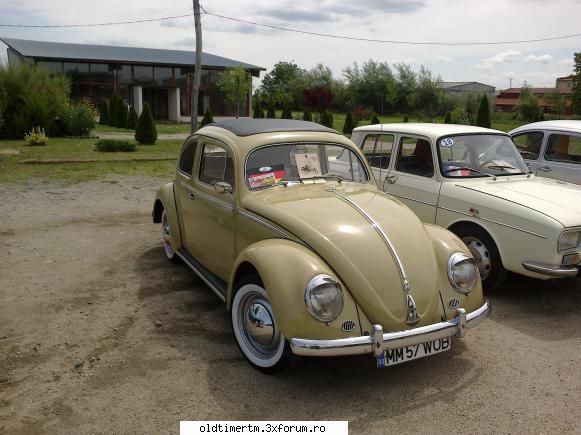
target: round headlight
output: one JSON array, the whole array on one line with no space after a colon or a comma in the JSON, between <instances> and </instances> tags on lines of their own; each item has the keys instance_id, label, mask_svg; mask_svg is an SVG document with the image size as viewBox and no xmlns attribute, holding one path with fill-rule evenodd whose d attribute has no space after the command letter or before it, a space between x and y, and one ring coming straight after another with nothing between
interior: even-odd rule
<instances>
[{"instance_id":1,"label":"round headlight","mask_svg":"<svg viewBox=\"0 0 581 435\"><path fill-rule=\"evenodd\" d=\"M305 291L305 304L310 314L317 320L323 322L329 322L337 318L340 314L343 308L343 294L342 287L335 278L327 275L317 275L308 282Z\"/></svg>"},{"instance_id":2,"label":"round headlight","mask_svg":"<svg viewBox=\"0 0 581 435\"><path fill-rule=\"evenodd\" d=\"M471 292L477 281L479 272L474 260L466 254L462 253L454 253L450 258L448 262L448 277L450 282L457 291L464 294Z\"/></svg>"}]
</instances>

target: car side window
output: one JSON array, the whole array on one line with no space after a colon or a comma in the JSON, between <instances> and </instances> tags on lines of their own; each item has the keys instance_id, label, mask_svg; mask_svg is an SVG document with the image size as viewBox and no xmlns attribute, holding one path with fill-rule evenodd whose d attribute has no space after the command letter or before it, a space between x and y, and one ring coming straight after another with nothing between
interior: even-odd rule
<instances>
[{"instance_id":1,"label":"car side window","mask_svg":"<svg viewBox=\"0 0 581 435\"><path fill-rule=\"evenodd\" d=\"M202 151L199 176L200 181L208 184L213 185L217 182L223 181L228 183L233 186L234 184L234 170L232 157L228 154L227 150L219 146L211 144L204 144Z\"/></svg>"},{"instance_id":2,"label":"car side window","mask_svg":"<svg viewBox=\"0 0 581 435\"><path fill-rule=\"evenodd\" d=\"M196 147L197 145L197 141L192 141L186 145L180 157L179 167L179 171L191 177L193 169L193 165Z\"/></svg>"},{"instance_id":3,"label":"car side window","mask_svg":"<svg viewBox=\"0 0 581 435\"><path fill-rule=\"evenodd\" d=\"M389 167L394 140L393 135L383 134L378 135L374 134L366 136L366 137L363 143L362 150L371 167L386 169Z\"/></svg>"},{"instance_id":4,"label":"car side window","mask_svg":"<svg viewBox=\"0 0 581 435\"><path fill-rule=\"evenodd\" d=\"M538 159L543 141L544 136L543 132L537 132L529 132L517 135L513 137L513 140L523 158L526 159L534 160Z\"/></svg>"},{"instance_id":5,"label":"car side window","mask_svg":"<svg viewBox=\"0 0 581 435\"><path fill-rule=\"evenodd\" d=\"M549 161L555 161L579 164L581 164L581 137L564 134L551 134L549 137L545 154L545 159Z\"/></svg>"},{"instance_id":6,"label":"car side window","mask_svg":"<svg viewBox=\"0 0 581 435\"><path fill-rule=\"evenodd\" d=\"M430 142L426 139L404 136L400 138L399 149L396 164L396 170L400 172L426 177L433 177L434 173L434 165Z\"/></svg>"}]
</instances>

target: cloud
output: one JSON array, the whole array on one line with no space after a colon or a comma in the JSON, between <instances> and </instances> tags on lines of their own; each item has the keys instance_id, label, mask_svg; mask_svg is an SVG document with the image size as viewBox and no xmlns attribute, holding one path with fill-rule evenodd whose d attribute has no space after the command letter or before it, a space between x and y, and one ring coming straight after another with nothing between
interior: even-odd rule
<instances>
[{"instance_id":1,"label":"cloud","mask_svg":"<svg viewBox=\"0 0 581 435\"><path fill-rule=\"evenodd\" d=\"M276 19L280 21L288 23L299 22L312 22L316 23L321 22L330 22L337 21L338 17L333 17L331 13L321 11L321 10L312 9L304 10L305 9L279 7L262 8L255 11L260 15Z\"/></svg>"},{"instance_id":2,"label":"cloud","mask_svg":"<svg viewBox=\"0 0 581 435\"><path fill-rule=\"evenodd\" d=\"M438 56L436 59L437 61L445 63L453 63L455 62L453 58L446 56Z\"/></svg>"},{"instance_id":3,"label":"cloud","mask_svg":"<svg viewBox=\"0 0 581 435\"><path fill-rule=\"evenodd\" d=\"M547 64L553 61L553 57L547 54L541 55L539 56L532 54L525 57L525 62L537 63Z\"/></svg>"},{"instance_id":4,"label":"cloud","mask_svg":"<svg viewBox=\"0 0 581 435\"><path fill-rule=\"evenodd\" d=\"M481 59L482 63L494 64L498 64L509 63L514 62L522 58L523 54L521 52L512 50L508 50L503 52L498 53L493 57Z\"/></svg>"},{"instance_id":5,"label":"cloud","mask_svg":"<svg viewBox=\"0 0 581 435\"><path fill-rule=\"evenodd\" d=\"M472 68L479 71L491 71L494 69L494 65L490 62L488 61L486 62L482 62L473 66Z\"/></svg>"}]
</instances>

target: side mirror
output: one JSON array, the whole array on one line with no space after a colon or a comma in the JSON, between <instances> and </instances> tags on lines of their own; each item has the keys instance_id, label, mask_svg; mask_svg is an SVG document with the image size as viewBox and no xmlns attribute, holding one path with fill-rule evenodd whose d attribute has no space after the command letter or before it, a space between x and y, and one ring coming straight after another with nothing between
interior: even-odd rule
<instances>
[{"instance_id":1,"label":"side mirror","mask_svg":"<svg viewBox=\"0 0 581 435\"><path fill-rule=\"evenodd\" d=\"M229 193L231 194L233 190L231 185L227 182L219 181L214 184L214 189L216 192L223 193Z\"/></svg>"}]
</instances>

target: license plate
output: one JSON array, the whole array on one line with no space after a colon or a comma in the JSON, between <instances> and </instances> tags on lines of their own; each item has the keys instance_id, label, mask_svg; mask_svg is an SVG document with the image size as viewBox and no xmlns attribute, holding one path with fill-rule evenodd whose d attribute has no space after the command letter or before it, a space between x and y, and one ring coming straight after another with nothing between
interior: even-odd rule
<instances>
[{"instance_id":1,"label":"license plate","mask_svg":"<svg viewBox=\"0 0 581 435\"><path fill-rule=\"evenodd\" d=\"M377 357L377 367L381 368L409 361L449 350L451 349L451 338L449 337L427 342L396 349L391 349L383 352L383 354Z\"/></svg>"}]
</instances>

